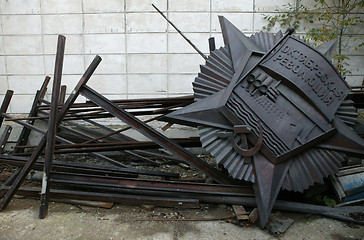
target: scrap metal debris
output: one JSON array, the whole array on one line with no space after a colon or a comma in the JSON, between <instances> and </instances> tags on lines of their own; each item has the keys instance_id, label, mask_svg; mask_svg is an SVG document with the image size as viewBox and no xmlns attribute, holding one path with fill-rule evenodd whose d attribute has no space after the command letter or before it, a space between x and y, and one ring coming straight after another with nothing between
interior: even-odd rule
<instances>
[{"instance_id":1,"label":"scrap metal debris","mask_svg":"<svg viewBox=\"0 0 364 240\"><path fill-rule=\"evenodd\" d=\"M66 100L66 86L61 86L64 50L66 38L59 35L56 58L51 101L44 100L51 77L46 77L41 87L36 93L28 117L17 118L6 113L13 94L12 90L7 91L0 109L0 128L4 120L20 124L23 128L11 151L4 152L11 130L10 126L6 127L0 139L0 164L16 169L0 188L0 210L4 210L15 194L41 198L39 218L47 217L49 199L93 201L152 206L199 208L199 203L232 204L238 221L249 220L254 223L259 217L261 227L265 226L273 209L319 214L347 221L363 224L356 216L363 208L352 207L330 209L301 203L276 201L279 191L283 189L302 192L315 182L323 183L323 178L336 173L345 160L343 153L364 157L364 141L350 128L356 124L356 111L352 102L346 99L351 89L325 57L326 53L320 53L292 35L293 29L284 34L257 33L248 38L224 18L220 17L225 46L215 50L214 41L210 39L210 54L193 84L194 96L146 99L110 100L86 84L102 60L100 56L95 57L68 98ZM171 139L147 123L159 120L167 121L166 130L176 123L197 126L201 137ZM186 147L202 147L216 158L217 164L192 154ZM103 125L99 120L111 118L120 121L120 127L116 129ZM36 181L40 181L42 185L21 186L27 178ZM42 137L38 144L31 143L30 136L35 133ZM67 158L89 158L90 162L78 161L65 161L60 156ZM89 100L84 103L74 103L80 94ZM182 175L166 167L171 165L183 170ZM142 135L143 140L129 134L132 129ZM243 206L257 207L248 213ZM33 174L35 170L42 171L42 175ZM191 176L185 174L191 171L195 171ZM220 167L225 167L229 174Z\"/></svg>"}]
</instances>

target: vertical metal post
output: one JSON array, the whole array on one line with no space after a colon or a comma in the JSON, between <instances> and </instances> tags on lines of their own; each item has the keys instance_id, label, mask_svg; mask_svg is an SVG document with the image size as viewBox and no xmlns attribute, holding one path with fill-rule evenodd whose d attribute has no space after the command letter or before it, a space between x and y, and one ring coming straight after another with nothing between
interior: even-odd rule
<instances>
[{"instance_id":1,"label":"vertical metal post","mask_svg":"<svg viewBox=\"0 0 364 240\"><path fill-rule=\"evenodd\" d=\"M43 176L42 187L40 198L40 209L39 216L42 220L47 214L48 212L48 205L50 186L50 175L52 168L53 157L56 131L57 127L57 119L58 105L60 97L60 90L62 74L63 64L65 45L66 37L59 35L58 40L57 51L55 63L54 76L52 94L52 98L51 102L49 118L47 135L45 153L45 159Z\"/></svg>"},{"instance_id":2,"label":"vertical metal post","mask_svg":"<svg viewBox=\"0 0 364 240\"><path fill-rule=\"evenodd\" d=\"M7 110L10 103L11 97L12 99L13 91L11 90L7 90L6 94L3 100L2 104L0 108L0 127L1 127L4 117L3 118L2 113L6 113Z\"/></svg>"},{"instance_id":3,"label":"vertical metal post","mask_svg":"<svg viewBox=\"0 0 364 240\"><path fill-rule=\"evenodd\" d=\"M40 104L42 99L44 98L50 78L49 76L46 76L45 80L44 80L40 90L38 90L36 94L30 111L28 115L28 117L33 117L37 116L38 112L38 107ZM21 146L26 145L27 142L30 134L31 133L31 129L24 127L23 127L16 144L16 146ZM14 148L13 153L21 153L25 150L21 148ZM29 120L26 122L32 125L34 124L35 120Z\"/></svg>"},{"instance_id":4,"label":"vertical metal post","mask_svg":"<svg viewBox=\"0 0 364 240\"><path fill-rule=\"evenodd\" d=\"M25 178L30 171L41 154L45 146L46 140L46 136L44 136L24 166L12 185L3 198L0 203L0 210L3 210L7 206ZM101 61L101 56L96 56L93 61L83 75L73 91L65 103L62 107L58 115L57 122L57 128L64 118L67 112L71 106L77 98L79 94L80 88L84 86L92 75L98 65Z\"/></svg>"},{"instance_id":5,"label":"vertical metal post","mask_svg":"<svg viewBox=\"0 0 364 240\"><path fill-rule=\"evenodd\" d=\"M6 144L12 130L12 127L9 125L8 124L5 128L3 133L1 137L0 138L0 154L2 154L4 150Z\"/></svg>"},{"instance_id":6,"label":"vertical metal post","mask_svg":"<svg viewBox=\"0 0 364 240\"><path fill-rule=\"evenodd\" d=\"M209 51L211 52L215 50L216 48L215 42L215 38L214 37L210 37L208 40L209 46Z\"/></svg>"},{"instance_id":7,"label":"vertical metal post","mask_svg":"<svg viewBox=\"0 0 364 240\"><path fill-rule=\"evenodd\" d=\"M64 104L66 94L66 90L67 86L66 85L62 85L61 88L59 99L59 104Z\"/></svg>"}]
</instances>

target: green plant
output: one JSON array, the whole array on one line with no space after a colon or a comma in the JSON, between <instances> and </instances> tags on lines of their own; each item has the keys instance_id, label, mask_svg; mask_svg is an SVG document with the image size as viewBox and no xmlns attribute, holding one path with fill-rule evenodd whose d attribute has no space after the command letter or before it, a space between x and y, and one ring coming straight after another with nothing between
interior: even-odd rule
<instances>
[{"instance_id":1,"label":"green plant","mask_svg":"<svg viewBox=\"0 0 364 240\"><path fill-rule=\"evenodd\" d=\"M291 4L285 5L287 11L282 13L282 12L275 15L265 15L264 18L269 22L264 28L268 31L278 23L282 27L294 26L296 29L300 28L307 34L302 38L316 46L317 46L334 39L338 39L338 48L336 52L333 56L333 61L337 68L341 73L343 75L351 74L351 71L347 69L349 57L343 51L347 46L350 40L354 41L356 46L353 48L357 51L360 47L364 46L363 35L357 33L354 31L363 28L364 19L360 13L364 6L364 0L314 0L314 5L311 7L304 5L301 0L297 0L295 7Z\"/></svg>"}]
</instances>

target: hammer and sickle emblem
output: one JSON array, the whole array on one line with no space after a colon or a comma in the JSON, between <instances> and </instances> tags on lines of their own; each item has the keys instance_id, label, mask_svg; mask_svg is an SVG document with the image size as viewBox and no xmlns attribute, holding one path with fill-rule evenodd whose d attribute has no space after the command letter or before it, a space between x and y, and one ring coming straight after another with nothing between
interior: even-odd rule
<instances>
[{"instance_id":1,"label":"hammer and sickle emblem","mask_svg":"<svg viewBox=\"0 0 364 240\"><path fill-rule=\"evenodd\" d=\"M256 154L260 149L262 145L263 141L263 134L261 122L260 121L258 122L259 126L259 135L258 140L254 147L250 149L248 149L246 135L244 134L247 134L251 132L251 128L249 126L243 125L235 125L234 128L234 133L225 133L221 132L217 135L222 138L229 138L230 141L234 149L235 150L242 156L246 157L250 157ZM234 137L235 134L241 134L240 136L242 144L246 149L243 148L239 146L238 145L235 140Z\"/></svg>"}]
</instances>

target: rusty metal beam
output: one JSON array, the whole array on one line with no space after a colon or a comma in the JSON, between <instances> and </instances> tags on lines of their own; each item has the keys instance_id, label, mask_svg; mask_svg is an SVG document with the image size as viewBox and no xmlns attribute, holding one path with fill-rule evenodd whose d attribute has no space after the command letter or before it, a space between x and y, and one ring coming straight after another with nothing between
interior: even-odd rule
<instances>
[{"instance_id":1,"label":"rusty metal beam","mask_svg":"<svg viewBox=\"0 0 364 240\"><path fill-rule=\"evenodd\" d=\"M5 114L9 106L12 96L14 92L11 90L7 90L7 91L4 97L2 104L0 108L0 128L3 122L4 118L2 115L4 112Z\"/></svg>"},{"instance_id":2,"label":"rusty metal beam","mask_svg":"<svg viewBox=\"0 0 364 240\"><path fill-rule=\"evenodd\" d=\"M32 117L37 116L38 110L38 108L41 102L40 102L43 98L46 92L48 84L50 80L50 76L46 76L41 87L37 92L34 99L31 109L28 115L28 117ZM31 129L24 127L23 127L17 141L16 146L21 146L26 145L27 142L31 131ZM14 153L19 153L23 151L23 149L19 149L15 148L13 152ZM33 125L34 124L34 120L30 120L26 123Z\"/></svg>"},{"instance_id":3,"label":"rusty metal beam","mask_svg":"<svg viewBox=\"0 0 364 240\"><path fill-rule=\"evenodd\" d=\"M165 178L178 178L181 176L177 173L157 171L152 171L140 169L132 168L125 168L115 167L99 166L87 164L64 162L55 160L53 163L54 167L54 171L59 172L71 172L83 174L98 175L110 176L135 177L139 175L154 176ZM28 158L14 156L0 155L0 162L6 164L16 167L23 167L28 159ZM34 166L34 170L42 170L44 162L42 159L39 159Z\"/></svg>"},{"instance_id":4,"label":"rusty metal beam","mask_svg":"<svg viewBox=\"0 0 364 240\"><path fill-rule=\"evenodd\" d=\"M46 138L45 157L44 169L43 174L42 189L40 197L40 205L39 218L43 219L47 216L48 212L48 206L52 165L54 152L55 138L57 130L57 118L58 106L60 99L60 91L62 74L64 55L66 38L59 34L58 39L57 50L55 63L53 84L51 106L49 116L48 129Z\"/></svg>"},{"instance_id":5,"label":"rusty metal beam","mask_svg":"<svg viewBox=\"0 0 364 240\"><path fill-rule=\"evenodd\" d=\"M171 141L165 136L149 126L145 124L141 121L131 114L122 109L109 100L104 97L89 87L87 86L83 86L80 91L81 94L98 105L103 108L117 118L131 126L136 130L142 134L155 142L164 148L183 158L187 162L205 173L216 181L220 183L229 183L230 181L227 175L225 175L205 162L189 152L177 144Z\"/></svg>"},{"instance_id":6,"label":"rusty metal beam","mask_svg":"<svg viewBox=\"0 0 364 240\"><path fill-rule=\"evenodd\" d=\"M20 173L17 177L13 184L7 192L3 198L0 203L0 210L3 210L7 206L25 178L32 168L43 150L45 146L46 141L46 137L43 137L38 146L22 169ZM64 105L62 107L59 113L56 126L59 126L71 106L75 101L79 94L79 90L85 85L101 61L101 57L96 56L86 71L83 75Z\"/></svg>"},{"instance_id":7,"label":"rusty metal beam","mask_svg":"<svg viewBox=\"0 0 364 240\"><path fill-rule=\"evenodd\" d=\"M0 138L0 153L1 155L4 151L5 146L12 130L12 127L9 125L7 125L4 130L3 133Z\"/></svg>"},{"instance_id":8,"label":"rusty metal beam","mask_svg":"<svg viewBox=\"0 0 364 240\"><path fill-rule=\"evenodd\" d=\"M199 201L196 199L192 199L176 198L156 196L147 196L135 195L123 194L107 193L93 192L79 191L69 190L51 189L50 194L50 198L63 199L70 199L83 200L98 201L118 203L124 204L135 205L151 204L152 205L164 207L174 207L195 208L199 208ZM25 188L20 188L17 192L17 194L38 198L39 196L40 189L36 188L27 188L23 187ZM3 189L9 189L7 186Z\"/></svg>"}]
</instances>

